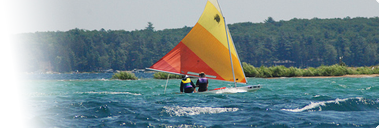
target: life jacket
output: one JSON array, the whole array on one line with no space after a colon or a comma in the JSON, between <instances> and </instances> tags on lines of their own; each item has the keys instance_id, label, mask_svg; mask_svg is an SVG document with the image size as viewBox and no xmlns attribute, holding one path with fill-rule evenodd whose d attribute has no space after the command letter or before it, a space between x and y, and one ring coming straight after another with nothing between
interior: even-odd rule
<instances>
[{"instance_id":1,"label":"life jacket","mask_svg":"<svg viewBox=\"0 0 379 128\"><path fill-rule=\"evenodd\" d=\"M208 79L206 78L199 78L198 81L198 83L196 83L199 87L198 91L201 92L207 91L208 90L207 87Z\"/></svg>"},{"instance_id":2,"label":"life jacket","mask_svg":"<svg viewBox=\"0 0 379 128\"><path fill-rule=\"evenodd\" d=\"M206 78L200 78L198 79L200 84L205 83L207 83L208 79Z\"/></svg>"},{"instance_id":3,"label":"life jacket","mask_svg":"<svg viewBox=\"0 0 379 128\"><path fill-rule=\"evenodd\" d=\"M183 80L185 79L182 79L182 82L184 86L184 88L192 88L193 86L192 87L190 78L186 78L188 79Z\"/></svg>"}]
</instances>

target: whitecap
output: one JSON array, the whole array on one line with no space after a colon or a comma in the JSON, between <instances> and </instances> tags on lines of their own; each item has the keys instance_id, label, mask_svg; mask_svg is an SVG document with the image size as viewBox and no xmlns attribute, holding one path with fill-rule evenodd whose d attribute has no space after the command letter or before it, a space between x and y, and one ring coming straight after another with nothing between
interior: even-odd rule
<instances>
[{"instance_id":1,"label":"whitecap","mask_svg":"<svg viewBox=\"0 0 379 128\"><path fill-rule=\"evenodd\" d=\"M74 93L83 94L123 94L138 95L142 95L138 93L124 92L106 92L108 91L102 92L95 92L92 91L88 92L76 92Z\"/></svg>"},{"instance_id":2,"label":"whitecap","mask_svg":"<svg viewBox=\"0 0 379 128\"><path fill-rule=\"evenodd\" d=\"M234 88L229 88L225 89L219 90L215 93L219 94L226 93L234 93L247 92L247 90L245 90Z\"/></svg>"},{"instance_id":3,"label":"whitecap","mask_svg":"<svg viewBox=\"0 0 379 128\"><path fill-rule=\"evenodd\" d=\"M164 108L166 113L170 114L172 116L187 116L192 115L207 114L211 114L227 112L232 112L237 111L240 109L238 108L221 108L203 107L178 107L180 106L173 107L169 107L165 106Z\"/></svg>"},{"instance_id":4,"label":"whitecap","mask_svg":"<svg viewBox=\"0 0 379 128\"><path fill-rule=\"evenodd\" d=\"M200 92L204 94L210 94L208 93L215 94L229 94L240 93L247 92L247 90L235 88L227 88L219 90L215 90L203 92Z\"/></svg>"},{"instance_id":5,"label":"whitecap","mask_svg":"<svg viewBox=\"0 0 379 128\"><path fill-rule=\"evenodd\" d=\"M311 109L316 109L316 108L320 109L317 111L322 111L322 107L320 106L324 106L328 103L332 103L339 104L339 102L342 102L350 99L351 98L342 99L336 98L338 99L327 101L315 102L311 102L310 104L303 107L304 108L288 109L282 109L280 110L295 112L302 112L308 110L310 110L315 111L313 110ZM361 100L361 98L357 97L357 99Z\"/></svg>"},{"instance_id":6,"label":"whitecap","mask_svg":"<svg viewBox=\"0 0 379 128\"><path fill-rule=\"evenodd\" d=\"M347 88L347 86L345 85L339 84L340 87Z\"/></svg>"},{"instance_id":7,"label":"whitecap","mask_svg":"<svg viewBox=\"0 0 379 128\"><path fill-rule=\"evenodd\" d=\"M102 81L109 81L109 79L101 78L101 79L98 80Z\"/></svg>"}]
</instances>

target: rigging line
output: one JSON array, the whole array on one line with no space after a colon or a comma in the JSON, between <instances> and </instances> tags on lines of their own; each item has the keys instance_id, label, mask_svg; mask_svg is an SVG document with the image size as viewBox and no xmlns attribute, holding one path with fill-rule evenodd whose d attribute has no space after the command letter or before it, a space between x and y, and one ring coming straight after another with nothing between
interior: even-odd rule
<instances>
[{"instance_id":1,"label":"rigging line","mask_svg":"<svg viewBox=\"0 0 379 128\"><path fill-rule=\"evenodd\" d=\"M164 94L165 94L168 82L170 74L168 74L168 75L165 87Z\"/></svg>"}]
</instances>

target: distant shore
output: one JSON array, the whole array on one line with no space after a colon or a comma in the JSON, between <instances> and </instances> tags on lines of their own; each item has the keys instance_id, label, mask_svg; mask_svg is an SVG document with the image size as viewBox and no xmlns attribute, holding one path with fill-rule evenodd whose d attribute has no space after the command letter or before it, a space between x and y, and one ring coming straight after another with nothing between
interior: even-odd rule
<instances>
[{"instance_id":1,"label":"distant shore","mask_svg":"<svg viewBox=\"0 0 379 128\"><path fill-rule=\"evenodd\" d=\"M346 77L356 78L369 77L379 77L379 74L362 74L358 75L350 75L336 76L308 76L294 77L297 78L331 78Z\"/></svg>"}]
</instances>

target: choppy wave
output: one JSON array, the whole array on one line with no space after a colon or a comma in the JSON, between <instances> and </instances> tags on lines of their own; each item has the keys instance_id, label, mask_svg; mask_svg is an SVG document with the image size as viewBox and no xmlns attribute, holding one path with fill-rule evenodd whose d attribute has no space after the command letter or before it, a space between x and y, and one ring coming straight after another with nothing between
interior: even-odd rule
<instances>
[{"instance_id":1,"label":"choppy wave","mask_svg":"<svg viewBox=\"0 0 379 128\"><path fill-rule=\"evenodd\" d=\"M95 92L89 91L91 92L76 92L74 93L81 94L123 94L138 95L142 95L138 93L124 92L106 92L108 91L100 92Z\"/></svg>"},{"instance_id":2,"label":"choppy wave","mask_svg":"<svg viewBox=\"0 0 379 128\"><path fill-rule=\"evenodd\" d=\"M176 94L179 90L178 79L169 80L168 88L165 88L166 80L150 79L144 79L136 81L106 80L100 80L106 77L92 77L88 79L68 76L68 79L73 81L60 81L62 77L44 80L37 79L25 82L22 95L26 119L37 127L231 127L236 128L259 127L378 127L379 109L379 79L375 78L327 78L307 79L297 78L275 79L247 78L251 84L262 84L263 88L253 93L221 94ZM210 89L222 86L233 87L234 85L221 81L211 81ZM339 86L346 84L346 88ZM13 105L6 102L5 105Z\"/></svg>"},{"instance_id":3,"label":"choppy wave","mask_svg":"<svg viewBox=\"0 0 379 128\"><path fill-rule=\"evenodd\" d=\"M334 100L317 102L312 102L309 104L301 108L289 109L281 109L281 110L294 112L313 111L329 111L327 110L334 111L354 111L373 110L378 110L379 108L379 104L377 99L376 101L374 100L366 99L361 97L357 97L355 98L350 98L340 99L338 98Z\"/></svg>"},{"instance_id":4,"label":"choppy wave","mask_svg":"<svg viewBox=\"0 0 379 128\"><path fill-rule=\"evenodd\" d=\"M74 81L110 81L110 79L103 78L100 78L96 79L69 79L55 80L58 81L71 81L69 82Z\"/></svg>"},{"instance_id":5,"label":"choppy wave","mask_svg":"<svg viewBox=\"0 0 379 128\"><path fill-rule=\"evenodd\" d=\"M165 106L164 108L166 113L167 113L171 116L187 116L192 115L207 114L211 114L227 112L232 112L237 111L240 109L238 108L221 108L203 107L178 107L180 106L173 107L169 107Z\"/></svg>"}]
</instances>

